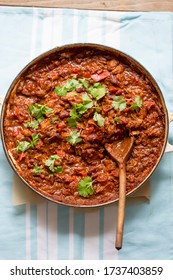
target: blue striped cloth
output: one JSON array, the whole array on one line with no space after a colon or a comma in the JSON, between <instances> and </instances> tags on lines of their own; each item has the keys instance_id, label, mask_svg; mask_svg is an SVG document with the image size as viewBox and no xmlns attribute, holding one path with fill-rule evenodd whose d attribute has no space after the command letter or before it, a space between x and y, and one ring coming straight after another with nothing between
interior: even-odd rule
<instances>
[{"instance_id":1,"label":"blue striped cloth","mask_svg":"<svg viewBox=\"0 0 173 280\"><path fill-rule=\"evenodd\" d=\"M127 203L123 249L118 252L114 249L116 216L117 205L115 204L95 209L75 209L63 206L59 206L47 201L42 202L35 206L29 204L17 206L12 206L12 187L13 173L6 159L1 144L0 152L0 259L57 259L61 260L76 259L80 260L95 259L173 259L173 154L169 153L164 155L159 166L152 176L151 181L151 202L135 203ZM0 97L5 95L10 84L20 70L32 59L43 52L60 45L77 42L88 42L104 44L122 50L134 57L146 67L155 78L163 92L168 110L173 112L173 13L135 13L103 11L91 11L68 9L63 9L4 7L0 6L0 75L1 79L0 88ZM173 132L171 127L169 139L173 144Z\"/></svg>"}]
</instances>

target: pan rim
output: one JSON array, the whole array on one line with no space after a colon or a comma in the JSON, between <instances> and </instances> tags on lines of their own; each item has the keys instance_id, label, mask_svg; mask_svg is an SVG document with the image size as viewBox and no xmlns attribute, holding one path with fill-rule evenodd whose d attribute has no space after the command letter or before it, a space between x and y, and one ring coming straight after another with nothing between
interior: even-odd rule
<instances>
[{"instance_id":1,"label":"pan rim","mask_svg":"<svg viewBox=\"0 0 173 280\"><path fill-rule=\"evenodd\" d=\"M89 48L93 49L93 48L98 50L110 52L111 54L115 53L122 58L128 61L128 65L132 65L136 67L139 72L144 74L150 82L156 91L160 98L164 111L165 122L164 135L164 140L163 145L156 163L151 170L144 180L135 188L126 194L126 197L128 197L133 193L140 189L148 180L151 176L159 164L162 157L164 153L166 146L168 137L169 123L168 113L166 105L163 94L158 84L150 72L138 61L128 54L124 52L114 48L104 45L100 44L86 43L74 43L72 44L68 44L56 47L44 52L33 59L28 63L26 65L16 76L9 87L6 94L2 105L1 116L0 128L1 132L2 145L7 159L16 175L21 179L23 183L33 191L44 198L55 203L72 207L81 208L91 208L103 206L111 204L118 201L118 198L113 200L97 204L89 205L85 204L81 205L71 204L64 202L58 201L52 198L47 195L40 192L29 184L20 174L18 174L17 168L14 163L10 155L6 146L4 134L4 121L6 110L10 96L14 90L20 80L21 76L24 75L27 70L38 62L42 59L58 52L64 51L69 49L78 48Z\"/></svg>"}]
</instances>

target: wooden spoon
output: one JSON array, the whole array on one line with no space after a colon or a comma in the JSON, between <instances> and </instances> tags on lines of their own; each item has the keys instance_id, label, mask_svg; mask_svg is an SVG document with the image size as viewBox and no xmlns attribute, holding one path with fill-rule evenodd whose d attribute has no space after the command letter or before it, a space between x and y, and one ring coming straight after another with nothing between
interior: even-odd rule
<instances>
[{"instance_id":1,"label":"wooden spoon","mask_svg":"<svg viewBox=\"0 0 173 280\"><path fill-rule=\"evenodd\" d=\"M116 233L116 241L115 248L119 251L122 247L123 234L124 224L125 206L126 194L126 162L132 150L134 142L134 137L128 137L130 138L125 138L122 140L109 144L105 144L105 148L110 156L118 163L119 167L119 192L118 213L117 228Z\"/></svg>"}]
</instances>

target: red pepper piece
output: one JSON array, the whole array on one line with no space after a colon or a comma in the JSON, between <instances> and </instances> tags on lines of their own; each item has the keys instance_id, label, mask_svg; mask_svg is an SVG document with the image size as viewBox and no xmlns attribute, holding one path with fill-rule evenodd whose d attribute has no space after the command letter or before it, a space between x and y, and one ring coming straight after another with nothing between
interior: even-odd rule
<instances>
[{"instance_id":1,"label":"red pepper piece","mask_svg":"<svg viewBox=\"0 0 173 280\"><path fill-rule=\"evenodd\" d=\"M65 153L64 151L57 151L56 154L61 157L64 157Z\"/></svg>"},{"instance_id":2,"label":"red pepper piece","mask_svg":"<svg viewBox=\"0 0 173 280\"><path fill-rule=\"evenodd\" d=\"M103 71L103 72L99 74L95 74L91 75L91 78L96 82L98 82L104 79L110 75L111 74L107 71Z\"/></svg>"}]
</instances>

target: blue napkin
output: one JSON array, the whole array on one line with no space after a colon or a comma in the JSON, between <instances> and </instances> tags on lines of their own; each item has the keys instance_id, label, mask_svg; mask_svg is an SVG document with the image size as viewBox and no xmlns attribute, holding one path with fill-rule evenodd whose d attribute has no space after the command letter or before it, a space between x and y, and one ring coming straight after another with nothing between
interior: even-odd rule
<instances>
[{"instance_id":1,"label":"blue napkin","mask_svg":"<svg viewBox=\"0 0 173 280\"><path fill-rule=\"evenodd\" d=\"M117 203L97 209L75 209L54 204L45 200L35 206L28 204L14 207L11 202L12 190L13 172L7 161L1 144L0 149L0 237L0 259L108 259L173 259L173 202L173 174L172 170L173 156L172 152L164 155L158 167L151 178L151 188L152 194L150 202L136 203L127 204L126 213L123 249L118 252L114 249L115 230L117 207ZM9 85L21 69L32 59L43 52L56 46L77 42L90 42L104 44L122 50L135 58L149 70L158 83L163 93L169 112L173 112L173 58L173 42L172 38L173 18L173 13L138 13L65 9L10 7L0 6L0 59L1 63L0 72L1 79L0 88L0 96L5 96ZM172 136L171 127L169 141L173 143Z\"/></svg>"}]
</instances>

